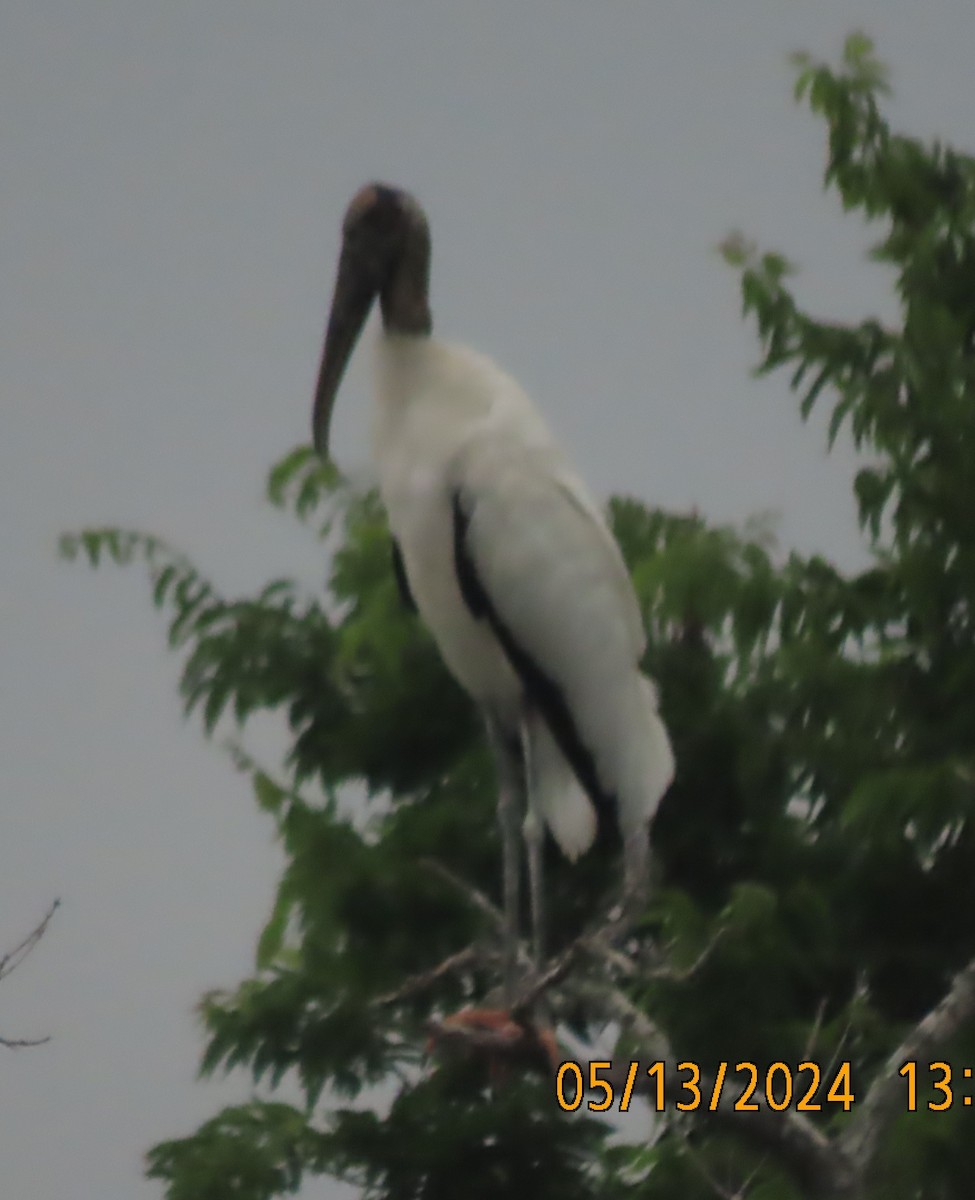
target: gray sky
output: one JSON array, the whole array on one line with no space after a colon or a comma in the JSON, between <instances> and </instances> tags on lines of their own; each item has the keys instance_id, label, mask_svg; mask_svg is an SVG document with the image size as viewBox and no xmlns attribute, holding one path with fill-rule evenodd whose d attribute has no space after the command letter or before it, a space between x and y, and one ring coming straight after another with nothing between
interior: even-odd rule
<instances>
[{"instance_id":1,"label":"gray sky","mask_svg":"<svg viewBox=\"0 0 975 1200\"><path fill-rule=\"evenodd\" d=\"M0 19L0 265L0 546L4 575L0 598L0 950L18 940L57 894L64 905L41 948L0 990L0 1035L54 1035L43 1049L0 1054L0 1156L5 1198L158 1197L140 1177L142 1151L249 1093L245 1076L208 1086L193 1081L201 1043L191 1009L205 988L232 984L248 971L280 861L243 778L179 716L177 672L139 570L90 572L55 561L60 530L104 521L154 530L189 551L225 591L251 590L276 573L318 581L325 571L317 546L261 502L264 473L274 458L308 436L310 401L343 209L354 188L374 176L412 188L427 206L434 232L433 306L438 332L496 356L536 396L600 495L619 490L725 522L776 509L782 545L860 562L845 450L825 460L822 423L803 429L782 379L751 381L756 344L740 318L736 281L712 248L734 226L800 261L800 296L831 316L890 310L881 269L863 264L864 230L820 194L823 132L791 99L790 49L835 56L850 28L865 27L894 71L893 115L912 132L942 135L965 148L975 107L975 9L970 0L867 0L562 3L332 2L6 0ZM364 367L360 359L340 397L334 447L349 470L365 469ZM280 744L269 721L251 743L264 751Z\"/></svg>"}]
</instances>

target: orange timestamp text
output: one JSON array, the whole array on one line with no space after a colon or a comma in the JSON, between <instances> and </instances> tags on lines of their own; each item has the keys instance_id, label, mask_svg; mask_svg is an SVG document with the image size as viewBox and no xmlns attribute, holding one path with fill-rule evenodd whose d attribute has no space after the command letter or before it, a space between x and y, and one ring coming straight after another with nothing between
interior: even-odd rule
<instances>
[{"instance_id":1,"label":"orange timestamp text","mask_svg":"<svg viewBox=\"0 0 975 1200\"><path fill-rule=\"evenodd\" d=\"M803 1061L794 1066L777 1060L765 1067L749 1061L717 1063L713 1075L706 1075L699 1064L693 1061L668 1062L660 1059L645 1064L635 1061L615 1067L611 1061L590 1061L586 1064L567 1059L560 1064L556 1076L556 1096L560 1108L571 1113L579 1108L587 1091L600 1094L585 1104L591 1112L606 1112L618 1103L618 1110L626 1113L636 1092L658 1113L671 1108L683 1112L728 1110L740 1112L774 1111L821 1112L825 1106L835 1106L848 1113L855 1102L850 1061L846 1060L831 1065L825 1072L817 1062Z\"/></svg>"}]
</instances>

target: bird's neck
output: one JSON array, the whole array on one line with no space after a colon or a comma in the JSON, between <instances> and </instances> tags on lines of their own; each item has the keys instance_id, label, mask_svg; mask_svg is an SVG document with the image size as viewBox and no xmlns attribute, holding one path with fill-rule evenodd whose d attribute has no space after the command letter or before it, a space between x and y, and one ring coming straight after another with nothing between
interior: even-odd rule
<instances>
[{"instance_id":1,"label":"bird's neck","mask_svg":"<svg viewBox=\"0 0 975 1200\"><path fill-rule=\"evenodd\" d=\"M429 305L430 248L428 238L418 232L408 243L380 293L380 304L384 328L387 333L429 337L432 330L432 318Z\"/></svg>"}]
</instances>

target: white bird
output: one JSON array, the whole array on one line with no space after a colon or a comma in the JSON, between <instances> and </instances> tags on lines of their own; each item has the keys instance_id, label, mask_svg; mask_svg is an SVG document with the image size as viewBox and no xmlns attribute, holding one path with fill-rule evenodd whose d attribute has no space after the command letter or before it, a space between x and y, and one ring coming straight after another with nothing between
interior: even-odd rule
<instances>
[{"instance_id":1,"label":"white bird","mask_svg":"<svg viewBox=\"0 0 975 1200\"><path fill-rule=\"evenodd\" d=\"M483 711L498 761L508 952L506 987L512 997L519 886L519 797L527 793L526 839L536 958L543 952L542 843L546 824L563 852L573 860L594 842L597 813L614 810L623 837L627 888L638 889L646 872L648 825L673 776L674 760L652 685L639 668L646 641L639 608L621 555L596 503L561 451L543 418L516 382L485 356L434 339L428 298L430 241L427 219L414 197L397 188L371 183L355 194L344 217L342 245L316 394L313 425L316 448L328 458L330 417L341 378L373 302L378 297L382 315L373 423L373 444L382 497L394 539L394 563L401 589L426 623L448 668Z\"/></svg>"}]
</instances>

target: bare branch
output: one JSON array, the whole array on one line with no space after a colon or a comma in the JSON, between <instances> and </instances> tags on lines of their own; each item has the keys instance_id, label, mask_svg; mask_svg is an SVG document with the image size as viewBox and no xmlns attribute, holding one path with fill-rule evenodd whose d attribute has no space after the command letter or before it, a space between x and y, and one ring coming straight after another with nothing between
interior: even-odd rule
<instances>
[{"instance_id":1,"label":"bare branch","mask_svg":"<svg viewBox=\"0 0 975 1200\"><path fill-rule=\"evenodd\" d=\"M853 992L847 1010L847 1018L830 1059L823 1071L824 1077L831 1077L839 1061L840 1057L853 1029L855 1007L858 1000L865 999L868 993L866 976L862 970L857 973Z\"/></svg>"},{"instance_id":2,"label":"bare branch","mask_svg":"<svg viewBox=\"0 0 975 1200\"><path fill-rule=\"evenodd\" d=\"M710 1170L703 1157L687 1136L683 1129L677 1127L675 1131L680 1142L685 1156L703 1180L721 1200L744 1200L747 1194L746 1189L748 1181L740 1187L732 1191L723 1186Z\"/></svg>"},{"instance_id":3,"label":"bare branch","mask_svg":"<svg viewBox=\"0 0 975 1200\"><path fill-rule=\"evenodd\" d=\"M975 1018L975 957L955 977L947 993L911 1030L890 1056L874 1080L841 1137L842 1147L861 1173L865 1173L875 1155L880 1137L888 1124L903 1108L902 1087L898 1073L906 1060L928 1061L966 1025Z\"/></svg>"},{"instance_id":4,"label":"bare branch","mask_svg":"<svg viewBox=\"0 0 975 1200\"><path fill-rule=\"evenodd\" d=\"M700 1114L706 1118L724 1124L767 1149L792 1168L813 1193L837 1198L852 1195L855 1175L847 1156L836 1142L822 1132L805 1115L792 1111L774 1113L757 1094L751 1098L760 1105L758 1111L739 1111L735 1106L738 1094L731 1088L716 1089L715 1079L702 1075L700 1082L701 1093L710 1096L717 1091L718 1098L714 1108ZM665 1033L619 989L609 982L569 980L565 990L599 1005L627 1029L640 1049L639 1059L648 1063L659 1060L668 1064L663 1076L666 1086L664 1101L669 1108L681 1095L676 1065L682 1060L673 1050ZM628 1064L621 1064L603 1077L620 1090L625 1086ZM635 1080L635 1091L645 1092L656 1086L645 1074Z\"/></svg>"},{"instance_id":5,"label":"bare branch","mask_svg":"<svg viewBox=\"0 0 975 1200\"><path fill-rule=\"evenodd\" d=\"M374 1003L378 1006L394 1004L426 990L445 976L457 973L482 961L483 957L475 946L469 946L451 955L429 970L411 976L398 988L377 998Z\"/></svg>"},{"instance_id":6,"label":"bare branch","mask_svg":"<svg viewBox=\"0 0 975 1200\"><path fill-rule=\"evenodd\" d=\"M60 904L60 899L55 899L48 911L37 926L14 948L0 957L0 980L10 975L24 960L31 952L44 935L49 923Z\"/></svg>"},{"instance_id":7,"label":"bare branch","mask_svg":"<svg viewBox=\"0 0 975 1200\"><path fill-rule=\"evenodd\" d=\"M511 1009L512 1017L517 1021L529 1016L532 1009L543 994L566 977L578 956L581 945L577 940L552 962L545 971L535 977L521 995L517 997Z\"/></svg>"},{"instance_id":8,"label":"bare branch","mask_svg":"<svg viewBox=\"0 0 975 1200\"><path fill-rule=\"evenodd\" d=\"M0 957L0 980L10 976L30 954L44 935L53 916L60 904L60 900L56 898L38 925L18 944L11 950ZM0 1048L17 1049L42 1045L50 1040L50 1036L33 1039L13 1039L0 1037Z\"/></svg>"},{"instance_id":9,"label":"bare branch","mask_svg":"<svg viewBox=\"0 0 975 1200\"><path fill-rule=\"evenodd\" d=\"M663 1074L670 1094L664 1097L668 1106L677 1101L680 1084L676 1067L682 1059L675 1054L664 1031L609 978L574 977L572 969L584 954L596 957L626 977L639 970L633 960L610 944L626 932L628 926L616 917L582 934L539 975L533 972L529 956L519 946L519 960L529 968L529 983L511 1013L526 1013L545 991L552 993L553 1011L559 1010L559 992L597 1008L617 1021L640 1048L640 1057L647 1062L662 1060L672 1069ZM812 1193L838 1199L853 1196L858 1175L846 1149L823 1132L802 1113L773 1111L758 1097L759 1111L736 1110L734 1089L716 1089L714 1079L701 1076L701 1092L718 1093L714 1109L708 1108L707 1118L726 1125L773 1153L790 1168ZM424 864L459 891L501 931L504 927L503 914L484 894L435 860L424 860ZM499 1050L496 1034L473 1035L467 1031L447 1036L487 1052ZM621 1064L604 1077L611 1083L618 1074L615 1085L622 1089L626 1082L627 1064ZM716 934L688 970L692 974L713 950L720 934ZM638 1079L636 1091L648 1091L653 1083L649 1077ZM973 963L973 1004L975 1000L975 967Z\"/></svg>"},{"instance_id":10,"label":"bare branch","mask_svg":"<svg viewBox=\"0 0 975 1200\"><path fill-rule=\"evenodd\" d=\"M683 968L677 968L670 966L652 969L649 973L650 978L656 980L665 980L671 982L685 982L692 978L709 959L727 931L726 926L722 925L716 931L693 961L687 966Z\"/></svg>"},{"instance_id":11,"label":"bare branch","mask_svg":"<svg viewBox=\"0 0 975 1200\"><path fill-rule=\"evenodd\" d=\"M43 1045L51 1040L50 1035L35 1039L11 1039L0 1037L0 1046L11 1049L18 1049L28 1047L33 1047Z\"/></svg>"},{"instance_id":12,"label":"bare branch","mask_svg":"<svg viewBox=\"0 0 975 1200\"><path fill-rule=\"evenodd\" d=\"M599 1008L610 1017L618 1022L641 1048L642 1056L647 1062L674 1058L667 1036L645 1012L632 1002L626 994L610 982L572 979L566 983L565 991Z\"/></svg>"},{"instance_id":13,"label":"bare branch","mask_svg":"<svg viewBox=\"0 0 975 1200\"><path fill-rule=\"evenodd\" d=\"M503 914L481 891L456 874L437 859L424 858L420 861L422 866L439 876L467 898L472 905L486 915L499 932L503 932L505 926Z\"/></svg>"},{"instance_id":14,"label":"bare branch","mask_svg":"<svg viewBox=\"0 0 975 1200\"><path fill-rule=\"evenodd\" d=\"M821 1029L827 1001L825 996L820 999L801 1059L806 1062L812 1058Z\"/></svg>"}]
</instances>

